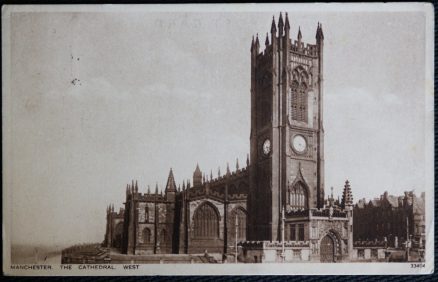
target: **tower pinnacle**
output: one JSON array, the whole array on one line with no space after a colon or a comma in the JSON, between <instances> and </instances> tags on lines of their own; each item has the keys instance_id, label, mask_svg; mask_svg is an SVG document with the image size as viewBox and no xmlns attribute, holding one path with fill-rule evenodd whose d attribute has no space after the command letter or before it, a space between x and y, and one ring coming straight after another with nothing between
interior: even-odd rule
<instances>
[{"instance_id":1,"label":"tower pinnacle","mask_svg":"<svg viewBox=\"0 0 438 282\"><path fill-rule=\"evenodd\" d=\"M281 11L280 13L278 25L279 32L279 36L282 36L283 34L283 28L284 26L283 19Z\"/></svg>"},{"instance_id":2,"label":"tower pinnacle","mask_svg":"<svg viewBox=\"0 0 438 282\"><path fill-rule=\"evenodd\" d=\"M277 30L276 28L275 17L273 16L272 20L271 29L271 33L275 36Z\"/></svg>"},{"instance_id":3,"label":"tower pinnacle","mask_svg":"<svg viewBox=\"0 0 438 282\"><path fill-rule=\"evenodd\" d=\"M353 200L351 188L348 180L346 180L345 183L343 192L341 205L342 209L344 209L349 206L353 206Z\"/></svg>"},{"instance_id":4,"label":"tower pinnacle","mask_svg":"<svg viewBox=\"0 0 438 282\"><path fill-rule=\"evenodd\" d=\"M317 30L316 35L316 39L319 40L323 40L324 38L322 27L322 24L318 22Z\"/></svg>"},{"instance_id":5,"label":"tower pinnacle","mask_svg":"<svg viewBox=\"0 0 438 282\"><path fill-rule=\"evenodd\" d=\"M285 16L285 31L287 34L288 30L289 32L290 26L288 18L288 14L286 11Z\"/></svg>"}]
</instances>

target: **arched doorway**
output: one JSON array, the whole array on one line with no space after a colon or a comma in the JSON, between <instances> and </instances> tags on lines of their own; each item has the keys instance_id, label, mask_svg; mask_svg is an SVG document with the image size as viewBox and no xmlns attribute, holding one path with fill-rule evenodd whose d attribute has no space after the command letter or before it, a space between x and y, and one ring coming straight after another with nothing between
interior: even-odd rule
<instances>
[{"instance_id":1,"label":"arched doorway","mask_svg":"<svg viewBox=\"0 0 438 282\"><path fill-rule=\"evenodd\" d=\"M321 241L320 246L320 261L323 262L335 262L335 243L333 239L328 235L325 235Z\"/></svg>"}]
</instances>

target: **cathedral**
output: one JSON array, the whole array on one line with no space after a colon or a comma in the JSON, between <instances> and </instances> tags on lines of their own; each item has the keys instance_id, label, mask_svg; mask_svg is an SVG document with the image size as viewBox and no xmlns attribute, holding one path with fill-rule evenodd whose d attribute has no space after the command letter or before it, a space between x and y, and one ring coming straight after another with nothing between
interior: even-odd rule
<instances>
[{"instance_id":1,"label":"cathedral","mask_svg":"<svg viewBox=\"0 0 438 282\"><path fill-rule=\"evenodd\" d=\"M249 154L245 163L226 168L222 175L219 170L216 177L206 174L197 164L192 179L177 185L174 179L174 171L170 170L164 193L158 193L158 186L152 191L139 192L137 181L127 185L124 208L116 212L111 204L107 210L107 223L104 243L106 247L117 249L123 254L135 255L158 254L217 254L244 262L279 262L310 261L333 262L350 260L353 255L353 202L350 184L346 180L341 201L334 202L333 195L325 199L324 168L323 86L324 36L321 23L317 25L315 44L304 44L300 28L296 37L290 38L290 23L286 12L284 19L281 13L277 23L273 17L270 32L266 37L263 49L258 35L252 39L250 50L251 62L251 122Z\"/></svg>"}]
</instances>

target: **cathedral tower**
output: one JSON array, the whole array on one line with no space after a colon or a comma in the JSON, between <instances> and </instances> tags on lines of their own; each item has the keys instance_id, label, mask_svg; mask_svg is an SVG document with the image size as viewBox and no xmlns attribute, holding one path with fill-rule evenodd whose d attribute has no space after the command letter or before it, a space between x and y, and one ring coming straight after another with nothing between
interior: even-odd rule
<instances>
[{"instance_id":1,"label":"cathedral tower","mask_svg":"<svg viewBox=\"0 0 438 282\"><path fill-rule=\"evenodd\" d=\"M316 34L316 44L304 44L300 27L295 40L290 38L290 24L286 13L284 20L281 13L277 24L272 20L271 35L266 34L265 49L261 53L259 36L252 40L251 47L251 123L250 146L250 190L248 198L248 240L280 240L281 212L283 207L288 211L322 207L324 196L324 137L322 108L323 96L323 35L322 26L318 24Z\"/></svg>"}]
</instances>

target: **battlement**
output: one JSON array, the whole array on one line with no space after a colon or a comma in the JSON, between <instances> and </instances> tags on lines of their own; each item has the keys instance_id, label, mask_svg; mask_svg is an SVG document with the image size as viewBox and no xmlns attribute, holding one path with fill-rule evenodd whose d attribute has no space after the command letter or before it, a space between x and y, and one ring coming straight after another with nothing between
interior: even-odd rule
<instances>
[{"instance_id":1,"label":"battlement","mask_svg":"<svg viewBox=\"0 0 438 282\"><path fill-rule=\"evenodd\" d=\"M258 34L252 39L251 50L257 64L261 63L262 64L269 60L272 57L274 50L280 50L289 51L298 54L315 58L319 56L320 43L323 41L324 37L322 29L322 25L318 22L316 34L316 44L305 44L302 40L302 35L300 27L298 28L297 39L293 41L290 36L290 26L287 12L285 15L285 21L283 22L282 14L280 13L278 25L275 22L275 18L273 17L270 36L266 32L265 46L264 50L260 50L260 42Z\"/></svg>"},{"instance_id":2,"label":"battlement","mask_svg":"<svg viewBox=\"0 0 438 282\"><path fill-rule=\"evenodd\" d=\"M287 218L307 217L311 218L312 217L336 218L347 218L347 213L348 212L337 209L333 209L326 208L322 209L302 209L285 211L287 212L285 214Z\"/></svg>"},{"instance_id":3,"label":"battlement","mask_svg":"<svg viewBox=\"0 0 438 282\"><path fill-rule=\"evenodd\" d=\"M225 183L226 181L231 179L232 180L239 177L242 177L242 174L244 174L248 173L248 170L246 166L245 168L243 168L237 169L237 170L215 178L212 178L212 176L209 180L208 177L204 177L204 179L202 183L202 186L209 185L213 186L218 184ZM198 187L200 186L196 186L194 187Z\"/></svg>"},{"instance_id":4,"label":"battlement","mask_svg":"<svg viewBox=\"0 0 438 282\"><path fill-rule=\"evenodd\" d=\"M283 243L279 241L245 241L243 242L239 242L238 245L239 246L243 247L248 250L253 249L268 249L273 248L275 249L282 248L284 244L285 249L286 248L307 248L311 245L309 241L284 241Z\"/></svg>"},{"instance_id":5,"label":"battlement","mask_svg":"<svg viewBox=\"0 0 438 282\"><path fill-rule=\"evenodd\" d=\"M318 55L318 46L314 44L306 44L302 42L295 40L292 45L292 41L290 44L290 48L291 52L296 53L307 56L313 57L317 57Z\"/></svg>"}]
</instances>

